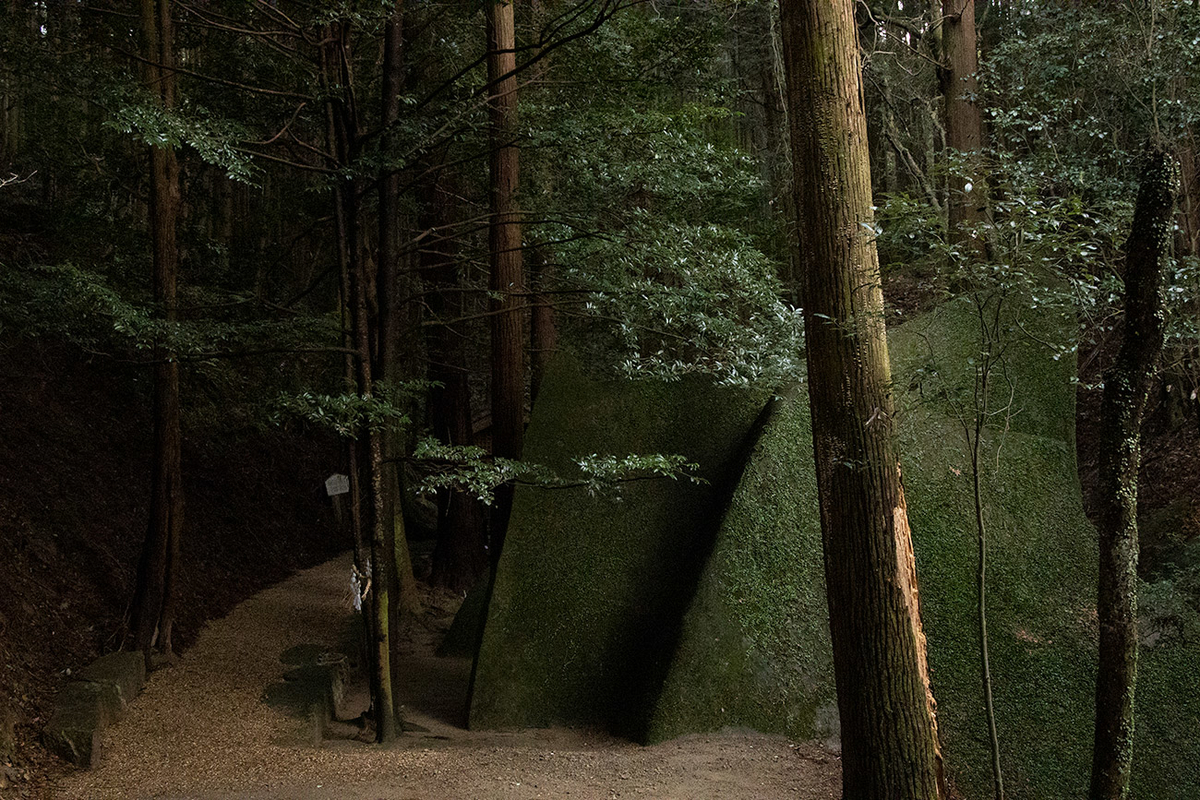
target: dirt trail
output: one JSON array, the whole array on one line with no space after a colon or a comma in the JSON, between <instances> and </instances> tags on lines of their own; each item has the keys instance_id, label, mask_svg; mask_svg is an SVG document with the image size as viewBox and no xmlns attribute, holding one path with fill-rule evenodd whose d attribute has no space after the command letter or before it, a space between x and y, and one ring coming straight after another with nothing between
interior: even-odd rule
<instances>
[{"instance_id":1,"label":"dirt trail","mask_svg":"<svg viewBox=\"0 0 1200 800\"><path fill-rule=\"evenodd\" d=\"M177 666L155 672L123 720L105 732L101 765L93 771L66 775L53 796L59 800L116 800L148 798L278 800L470 800L489 798L671 798L676 800L824 799L839 796L838 758L812 744L794 744L783 738L739 731L690 736L647 748L594 732L554 728L514 732L469 732L460 727L469 665L463 659L439 659L430 655L431 636L415 636L404 659L406 720L428 730L410 732L394 745L382 747L346 738L327 740L319 747L301 741L295 719L263 702L265 688L278 683L287 668L278 658L286 649L306 643L335 649L342 640L350 614L345 605L349 561L342 558L300 573L241 604L228 616L209 624ZM351 738L354 728L335 725L335 732Z\"/></svg>"}]
</instances>

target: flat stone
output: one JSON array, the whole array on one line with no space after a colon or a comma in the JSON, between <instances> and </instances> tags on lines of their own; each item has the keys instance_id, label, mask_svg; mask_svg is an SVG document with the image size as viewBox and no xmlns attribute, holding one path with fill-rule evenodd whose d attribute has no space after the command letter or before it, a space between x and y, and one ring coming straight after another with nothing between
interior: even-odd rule
<instances>
[{"instance_id":1,"label":"flat stone","mask_svg":"<svg viewBox=\"0 0 1200 800\"><path fill-rule=\"evenodd\" d=\"M144 656L139 652L116 652L101 657L78 674L81 680L101 685L109 695L113 697L118 705L118 712L123 711L142 689L146 676Z\"/></svg>"},{"instance_id":2,"label":"flat stone","mask_svg":"<svg viewBox=\"0 0 1200 800\"><path fill-rule=\"evenodd\" d=\"M112 686L84 681L76 681L66 685L56 699L54 712L43 733L43 741L50 750L71 763L84 768L89 768L98 762L100 731L113 720L120 710L120 703Z\"/></svg>"}]
</instances>

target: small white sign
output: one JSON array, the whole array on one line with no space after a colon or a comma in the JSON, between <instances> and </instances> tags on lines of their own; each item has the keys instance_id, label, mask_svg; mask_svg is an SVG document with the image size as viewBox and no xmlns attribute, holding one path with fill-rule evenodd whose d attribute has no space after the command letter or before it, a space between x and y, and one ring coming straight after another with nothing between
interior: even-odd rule
<instances>
[{"instance_id":1,"label":"small white sign","mask_svg":"<svg viewBox=\"0 0 1200 800\"><path fill-rule=\"evenodd\" d=\"M348 476L343 474L333 474L326 479L325 484L327 495L332 496L349 493L350 489Z\"/></svg>"}]
</instances>

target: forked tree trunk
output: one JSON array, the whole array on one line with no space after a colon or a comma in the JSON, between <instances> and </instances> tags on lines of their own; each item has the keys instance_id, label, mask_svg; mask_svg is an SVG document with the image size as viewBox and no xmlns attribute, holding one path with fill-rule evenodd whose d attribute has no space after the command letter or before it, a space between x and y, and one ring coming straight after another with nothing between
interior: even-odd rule
<instances>
[{"instance_id":1,"label":"forked tree trunk","mask_svg":"<svg viewBox=\"0 0 1200 800\"><path fill-rule=\"evenodd\" d=\"M1140 428L1149 386L1163 342L1160 274L1170 241L1174 203L1173 164L1162 149L1150 149L1142 173L1125 260L1125 320L1121 347L1115 363L1105 372L1100 449L1099 536L1100 565L1097 606L1099 625L1099 666L1096 690L1095 734L1090 796L1094 800L1121 800L1128 796L1134 745L1134 700L1138 661L1137 600L1138 573L1137 481L1140 464Z\"/></svg>"},{"instance_id":2,"label":"forked tree trunk","mask_svg":"<svg viewBox=\"0 0 1200 800\"><path fill-rule=\"evenodd\" d=\"M134 647L143 651L148 659L155 643L164 654L171 655L175 592L179 577L184 500L181 473L181 451L179 365L170 348L162 343L155 350L157 360L154 376L154 446L149 524L138 569L131 621ZM178 252L176 234L180 203L179 165L172 148L151 147L150 223L153 253L153 291L155 300L168 324L177 318ZM170 0L142 0L140 10L144 59L143 81L164 108L171 109L176 103L172 24Z\"/></svg>"},{"instance_id":3,"label":"forked tree trunk","mask_svg":"<svg viewBox=\"0 0 1200 800\"><path fill-rule=\"evenodd\" d=\"M484 4L487 12L489 103L490 122L489 131L491 200L491 217L489 229L490 273L489 289L501 299L492 301L491 334L491 382L493 455L515 459L521 456L523 440L525 369L524 360L524 319L525 307L520 210L517 200L519 157L517 145L517 94L513 0L490 0ZM512 498L511 487L502 487L497 493L492 519L492 557L497 558L501 549Z\"/></svg>"},{"instance_id":4,"label":"forked tree trunk","mask_svg":"<svg viewBox=\"0 0 1200 800\"><path fill-rule=\"evenodd\" d=\"M878 262L874 241L871 187L853 0L783 0L781 4L795 183L803 254L808 373L835 675L841 727L844 800L931 800L945 796L936 726L936 708L930 687L918 598L916 569L895 440L894 410Z\"/></svg>"},{"instance_id":5,"label":"forked tree trunk","mask_svg":"<svg viewBox=\"0 0 1200 800\"><path fill-rule=\"evenodd\" d=\"M943 64L940 73L943 96L947 150L959 160L962 169L951 169L948 184L949 195L947 199L949 240L981 258L986 252L986 241L977 229L986 216L987 192L981 152L983 141L982 111L977 100L979 89L978 82L977 33L975 19L975 0L944 0L941 33Z\"/></svg>"}]
</instances>

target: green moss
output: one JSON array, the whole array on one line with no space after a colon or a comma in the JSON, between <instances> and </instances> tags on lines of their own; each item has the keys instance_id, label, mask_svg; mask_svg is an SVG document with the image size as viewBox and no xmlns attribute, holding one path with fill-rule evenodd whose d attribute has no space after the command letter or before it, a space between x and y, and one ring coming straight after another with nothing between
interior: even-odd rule
<instances>
[{"instance_id":1,"label":"green moss","mask_svg":"<svg viewBox=\"0 0 1200 800\"><path fill-rule=\"evenodd\" d=\"M735 454L761 404L761 398L718 392L701 384L598 384L565 369L555 374L552 399L537 409L530 440L537 455L551 460L579 452L631 450L696 453L713 473L741 469L731 490L669 484L638 486L620 503L565 494L521 493L488 620L472 723L509 726L566 722L602 724L648 741L737 725L809 739L837 734L809 413L803 389L776 400L744 461ZM1069 324L1044 316L1009 322L1012 332L997 385L1012 409L984 435L982 479L989 541L988 616L994 693L1008 796L1014 799L1082 797L1089 777L1095 661L1096 535L1082 511L1075 465L1071 366L1042 343L1064 338ZM943 308L896 331L891 340L900 411L900 445L919 570L922 606L946 759L953 779L967 797L986 796L991 784L977 642L976 545L969 454L956 406L970 390L979 331L967 305ZM1192 689L1200 645L1177 636L1144 652L1139 686L1134 787L1135 797L1200 797L1200 699Z\"/></svg>"},{"instance_id":2,"label":"green moss","mask_svg":"<svg viewBox=\"0 0 1200 800\"><path fill-rule=\"evenodd\" d=\"M766 400L765 396L717 388L699 377L672 384L603 382L584 376L578 367L563 358L544 383L527 437L526 458L569 472L573 457L595 453L678 453L697 463L707 484L664 480L626 484L619 497L592 497L582 490L521 489L517 494L503 555L500 561L477 666L470 720L473 727L539 726L554 723L599 724L640 739L675 645L685 602L694 594L699 571L707 560L728 488L736 477L743 444Z\"/></svg>"},{"instance_id":3,"label":"green moss","mask_svg":"<svg viewBox=\"0 0 1200 800\"><path fill-rule=\"evenodd\" d=\"M652 718L649 736L654 740L732 725L789 733L797 738L832 737L838 732L824 590L821 541L808 409L800 390L778 400L732 497L697 594L686 615L681 643Z\"/></svg>"}]
</instances>

